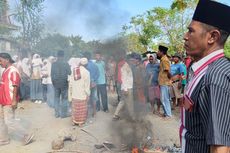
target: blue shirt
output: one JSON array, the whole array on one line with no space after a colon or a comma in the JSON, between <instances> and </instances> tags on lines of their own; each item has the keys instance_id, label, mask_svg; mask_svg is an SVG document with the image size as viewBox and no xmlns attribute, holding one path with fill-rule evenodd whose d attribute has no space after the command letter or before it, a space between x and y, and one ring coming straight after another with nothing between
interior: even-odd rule
<instances>
[{"instance_id":1,"label":"blue shirt","mask_svg":"<svg viewBox=\"0 0 230 153\"><path fill-rule=\"evenodd\" d=\"M184 63L180 63L182 66L183 70L183 74L185 77L186 78L181 81L183 83L181 84L186 84L186 82L187 70L186 65Z\"/></svg>"},{"instance_id":2,"label":"blue shirt","mask_svg":"<svg viewBox=\"0 0 230 153\"><path fill-rule=\"evenodd\" d=\"M99 72L99 76L96 82L98 84L105 84L106 83L105 74L105 65L104 61L96 61L95 63L98 68Z\"/></svg>"},{"instance_id":3,"label":"blue shirt","mask_svg":"<svg viewBox=\"0 0 230 153\"><path fill-rule=\"evenodd\" d=\"M90 60L89 59L87 66L86 67L87 69L90 73L90 78L91 82L96 82L98 80L99 76L99 72L98 68L94 62Z\"/></svg>"},{"instance_id":4,"label":"blue shirt","mask_svg":"<svg viewBox=\"0 0 230 153\"><path fill-rule=\"evenodd\" d=\"M153 75L151 83L151 85L156 85L154 86L158 85L158 79L160 68L160 64L158 63L154 64L148 63L146 67L147 77L150 77L148 76Z\"/></svg>"},{"instance_id":5,"label":"blue shirt","mask_svg":"<svg viewBox=\"0 0 230 153\"><path fill-rule=\"evenodd\" d=\"M171 64L171 75L174 76L179 74L183 74L184 70L183 69L183 65L182 67L181 63L176 63L178 64Z\"/></svg>"}]
</instances>

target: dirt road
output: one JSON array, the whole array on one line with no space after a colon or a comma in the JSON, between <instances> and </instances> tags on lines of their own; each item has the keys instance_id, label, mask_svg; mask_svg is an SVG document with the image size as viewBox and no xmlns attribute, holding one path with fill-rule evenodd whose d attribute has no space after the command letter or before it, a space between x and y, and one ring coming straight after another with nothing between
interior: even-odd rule
<instances>
[{"instance_id":1,"label":"dirt road","mask_svg":"<svg viewBox=\"0 0 230 153\"><path fill-rule=\"evenodd\" d=\"M26 146L22 146L16 133L10 133L11 139L10 145L0 146L0 153L44 153L53 152L51 146L51 142L58 137L58 134L63 131L69 131L72 135L76 136L76 141L65 141L63 151L70 152L95 153L103 151L99 150L94 147L95 144L100 143L107 141L113 142L115 140L116 132L114 135L113 127L114 121L112 121L112 116L115 106L109 105L110 109L110 113L100 112L97 113L96 119L89 119L84 127L72 126L70 117L64 119L56 118L54 116L54 111L45 104L34 104L29 101L25 101L20 103L18 108L16 114L17 121L21 122L27 129L35 134L34 142ZM178 130L179 124L178 111L175 111L173 119L166 121L156 115L149 113L146 118L148 120L152 123L153 141L156 144L171 146L175 143L179 143L178 136ZM114 101L114 97L110 97L110 104ZM85 131L89 133L83 132Z\"/></svg>"}]
</instances>

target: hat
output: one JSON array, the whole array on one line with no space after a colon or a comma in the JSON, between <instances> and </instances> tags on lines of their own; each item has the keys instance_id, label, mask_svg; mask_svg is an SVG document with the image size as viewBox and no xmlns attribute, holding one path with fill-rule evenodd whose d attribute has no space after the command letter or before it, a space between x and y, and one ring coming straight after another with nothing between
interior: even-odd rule
<instances>
[{"instance_id":1,"label":"hat","mask_svg":"<svg viewBox=\"0 0 230 153\"><path fill-rule=\"evenodd\" d=\"M88 59L86 58L81 58L80 62L82 66L83 65L86 65L88 63Z\"/></svg>"},{"instance_id":2,"label":"hat","mask_svg":"<svg viewBox=\"0 0 230 153\"><path fill-rule=\"evenodd\" d=\"M172 57L179 57L177 58L181 59L181 55L179 53L175 53Z\"/></svg>"},{"instance_id":3,"label":"hat","mask_svg":"<svg viewBox=\"0 0 230 153\"><path fill-rule=\"evenodd\" d=\"M197 6L192 19L212 26L216 27L229 33L230 33L230 21L229 23L230 17L230 7L226 5L210 0L200 0Z\"/></svg>"},{"instance_id":4,"label":"hat","mask_svg":"<svg viewBox=\"0 0 230 153\"><path fill-rule=\"evenodd\" d=\"M167 52L168 48L164 46L160 45L159 44L158 50L159 48L159 51L163 52L165 55Z\"/></svg>"},{"instance_id":5,"label":"hat","mask_svg":"<svg viewBox=\"0 0 230 153\"><path fill-rule=\"evenodd\" d=\"M0 57L6 59L8 59L10 63L14 63L15 61L11 58L10 54L6 53L0 53Z\"/></svg>"}]
</instances>

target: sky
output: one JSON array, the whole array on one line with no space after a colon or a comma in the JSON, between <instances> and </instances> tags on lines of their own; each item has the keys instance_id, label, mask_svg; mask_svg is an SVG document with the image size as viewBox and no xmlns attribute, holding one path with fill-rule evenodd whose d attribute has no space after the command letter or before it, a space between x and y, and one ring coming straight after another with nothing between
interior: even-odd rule
<instances>
[{"instance_id":1,"label":"sky","mask_svg":"<svg viewBox=\"0 0 230 153\"><path fill-rule=\"evenodd\" d=\"M105 39L114 36L122 30L122 26L130 22L131 17L141 14L155 6L170 7L171 0L46 0L44 4L45 10L44 15L46 24L49 32L58 32L67 35L78 35L82 36L83 40L88 41L98 39Z\"/></svg>"},{"instance_id":2,"label":"sky","mask_svg":"<svg viewBox=\"0 0 230 153\"><path fill-rule=\"evenodd\" d=\"M115 36L122 31L122 26L130 22L131 17L141 14L152 8L157 7L162 7L169 8L173 0L45 0L44 5L44 12L43 14L44 18L44 22L47 28L47 31L52 33L57 32L67 36L72 35L77 35L82 36L82 39L86 41L102 39L103 40ZM230 0L216 0L218 1L230 5ZM16 0L9 0L12 1L18 1Z\"/></svg>"}]
</instances>

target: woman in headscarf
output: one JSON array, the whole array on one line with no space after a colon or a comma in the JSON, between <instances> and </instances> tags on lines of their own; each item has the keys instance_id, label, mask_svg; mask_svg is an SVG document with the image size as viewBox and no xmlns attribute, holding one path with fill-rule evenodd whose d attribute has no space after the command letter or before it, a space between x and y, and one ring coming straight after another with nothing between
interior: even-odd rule
<instances>
[{"instance_id":1,"label":"woman in headscarf","mask_svg":"<svg viewBox=\"0 0 230 153\"><path fill-rule=\"evenodd\" d=\"M41 69L43 64L42 60L38 54L34 54L33 57L31 64L31 75L30 92L30 97L33 102L38 103L42 103L43 96L42 89L42 84Z\"/></svg>"},{"instance_id":2,"label":"woman in headscarf","mask_svg":"<svg viewBox=\"0 0 230 153\"><path fill-rule=\"evenodd\" d=\"M82 59L77 58L75 62L76 66L73 70L73 72L71 75L70 80L70 84L72 84L71 92L72 94L72 122L74 126L76 124L80 126L86 122L87 116L88 98L90 94L90 75L88 71L84 66L87 65L88 61L86 58L80 58Z\"/></svg>"},{"instance_id":3,"label":"woman in headscarf","mask_svg":"<svg viewBox=\"0 0 230 153\"><path fill-rule=\"evenodd\" d=\"M51 78L51 66L54 60L54 58L55 57L51 56L47 59L43 60L44 66L42 68L42 83L46 90L44 93L44 87L43 90L43 98L44 96L46 100L48 105L49 106L53 108L54 108L54 89Z\"/></svg>"}]
</instances>

